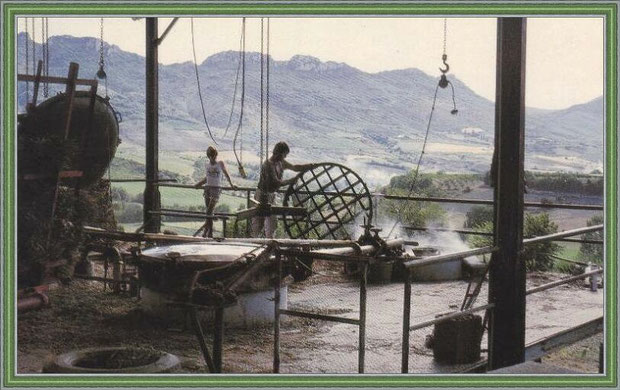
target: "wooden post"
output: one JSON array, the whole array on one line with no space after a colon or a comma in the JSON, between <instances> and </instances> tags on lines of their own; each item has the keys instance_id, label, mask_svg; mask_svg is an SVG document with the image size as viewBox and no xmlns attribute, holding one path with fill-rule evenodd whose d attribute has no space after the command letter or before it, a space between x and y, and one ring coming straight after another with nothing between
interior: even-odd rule
<instances>
[{"instance_id":1,"label":"wooden post","mask_svg":"<svg viewBox=\"0 0 620 390\"><path fill-rule=\"evenodd\" d=\"M524 174L525 60L526 36L526 18L498 18L495 141L495 150L497 161L494 195L495 207L495 242L499 247L499 251L493 254L490 270L489 298L495 305L490 334L489 357L491 368L495 369L523 362L525 357L525 284L526 278L525 265L520 255L522 249Z\"/></svg>"},{"instance_id":2,"label":"wooden post","mask_svg":"<svg viewBox=\"0 0 620 390\"><path fill-rule=\"evenodd\" d=\"M410 323L411 299L411 273L409 269L405 268L405 278L403 312L403 324L402 345L401 368L401 373L408 373L409 363L409 345L410 329L409 331Z\"/></svg>"},{"instance_id":3,"label":"wooden post","mask_svg":"<svg viewBox=\"0 0 620 390\"><path fill-rule=\"evenodd\" d=\"M151 211L159 211L161 207L159 187L157 186L158 172L158 49L157 45L158 33L158 18L148 17L146 20L146 56L145 60L146 66L146 77L145 106L146 112L145 118L146 144L146 181L144 195L144 204L143 211L144 231L148 233L156 233L160 232L161 224L161 216L157 214L151 214Z\"/></svg>"},{"instance_id":4,"label":"wooden post","mask_svg":"<svg viewBox=\"0 0 620 390\"><path fill-rule=\"evenodd\" d=\"M281 259L281 255L278 250L276 254L277 274L277 280L275 281L274 298L274 340L273 373L280 373L280 304L281 296L280 296L282 269Z\"/></svg>"},{"instance_id":5,"label":"wooden post","mask_svg":"<svg viewBox=\"0 0 620 390\"><path fill-rule=\"evenodd\" d=\"M359 322L358 365L358 373L364 373L365 361L365 352L366 330L366 319L367 287L367 278L368 262L363 262L360 274L360 309Z\"/></svg>"},{"instance_id":6,"label":"wooden post","mask_svg":"<svg viewBox=\"0 0 620 390\"><path fill-rule=\"evenodd\" d=\"M222 306L215 308L214 340L213 351L213 356L215 372L218 373L222 373L222 365L223 343L223 335L224 329L223 325L224 319L224 308Z\"/></svg>"}]
</instances>

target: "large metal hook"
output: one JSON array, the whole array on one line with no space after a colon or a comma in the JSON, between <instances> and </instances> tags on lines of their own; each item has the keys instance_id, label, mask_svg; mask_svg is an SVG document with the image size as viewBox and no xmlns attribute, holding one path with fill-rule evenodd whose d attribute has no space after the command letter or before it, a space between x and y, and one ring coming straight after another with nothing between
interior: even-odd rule
<instances>
[{"instance_id":1,"label":"large metal hook","mask_svg":"<svg viewBox=\"0 0 620 390\"><path fill-rule=\"evenodd\" d=\"M447 55L445 54L443 54L442 57L443 64L445 65L445 69L442 69L440 66L439 70L444 74L448 72L450 68L446 61L447 59Z\"/></svg>"}]
</instances>

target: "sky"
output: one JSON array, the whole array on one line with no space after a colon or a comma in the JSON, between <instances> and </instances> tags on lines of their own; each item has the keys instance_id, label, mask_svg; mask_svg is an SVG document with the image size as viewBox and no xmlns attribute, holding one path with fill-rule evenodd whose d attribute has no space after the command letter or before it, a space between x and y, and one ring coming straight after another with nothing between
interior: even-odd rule
<instances>
[{"instance_id":1,"label":"sky","mask_svg":"<svg viewBox=\"0 0 620 390\"><path fill-rule=\"evenodd\" d=\"M442 66L444 18L323 18L306 17L288 18L272 17L270 21L270 54L277 60L287 60L297 54L314 56L323 61L343 62L367 72L409 68L417 68L431 75L440 76L438 67ZM530 107L560 109L589 101L604 94L604 20L600 18L573 17L569 18L528 18L527 27L526 80L526 105ZM446 50L451 75L457 77L477 93L494 101L495 90L496 18L447 18ZM201 62L210 55L226 50L238 50L242 18L194 18L197 61ZM145 55L145 19L135 21L130 18L105 18L104 23L104 40L127 51ZM158 59L164 64L192 61L190 18L181 18L160 46ZM100 27L98 18L49 18L49 36L62 35L99 37ZM248 18L246 28L246 51L260 51L261 19ZM159 18L160 35L170 22L171 18ZM35 21L35 40L40 41L40 19ZM24 19L18 21L18 31L25 31Z\"/></svg>"}]
</instances>

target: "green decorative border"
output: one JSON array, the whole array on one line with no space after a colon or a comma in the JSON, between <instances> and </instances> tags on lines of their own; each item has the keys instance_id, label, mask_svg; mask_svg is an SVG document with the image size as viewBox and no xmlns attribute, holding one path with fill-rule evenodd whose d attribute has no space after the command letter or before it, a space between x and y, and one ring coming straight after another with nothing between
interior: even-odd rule
<instances>
[{"instance_id":1,"label":"green decorative border","mask_svg":"<svg viewBox=\"0 0 620 390\"><path fill-rule=\"evenodd\" d=\"M2 277L3 343L3 385L7 387L200 387L305 387L318 386L341 387L455 387L541 387L617 387L617 353L617 207L617 149L617 105L617 54L618 11L616 2L571 3L567 2L444 3L418 2L407 4L386 4L364 2L356 4L337 3L333 4L303 3L284 4L272 3L221 3L142 2L124 3L120 1L104 3L72 2L2 2L2 69L2 110L3 116L2 147L2 238L4 270ZM16 108L13 92L16 84L14 57L16 41L15 16L42 16L51 14L71 16L160 15L329 15L358 16L382 15L415 16L427 15L542 16L598 16L606 18L606 167L605 171L606 217L606 335L606 375L557 376L425 375L294 375L198 375L122 376L16 375L14 356L16 347L14 343L15 325L15 183L15 130Z\"/></svg>"}]
</instances>

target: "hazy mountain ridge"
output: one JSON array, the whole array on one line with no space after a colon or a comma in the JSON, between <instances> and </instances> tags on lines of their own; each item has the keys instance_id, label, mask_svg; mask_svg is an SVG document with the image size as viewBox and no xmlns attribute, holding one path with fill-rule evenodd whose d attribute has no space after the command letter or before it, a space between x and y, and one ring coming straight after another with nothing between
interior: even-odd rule
<instances>
[{"instance_id":1,"label":"hazy mountain ridge","mask_svg":"<svg viewBox=\"0 0 620 390\"><path fill-rule=\"evenodd\" d=\"M314 57L298 55L287 61L270 61L270 118L271 140L285 139L295 146L299 157L350 163L346 156L363 155L374 163L381 162L407 167L416 161L427 125L438 77L428 75L417 69L392 70L375 73L367 73L343 63L321 61ZM455 87L458 115L451 115L452 101L450 89L439 89L429 139L430 144L451 144L442 150L441 146L428 150L423 163L427 169L482 171L488 169L493 138L494 103L478 95L459 80L449 76ZM527 157L530 165L546 169L546 156L555 154L559 158L579 159L596 164L602 160L603 118L603 97L562 110L542 110L528 108L526 124ZM196 135L206 131L197 92L193 62L160 66L160 148L172 150L202 150L209 141L207 137ZM123 51L116 46L104 44L108 89L112 104L124 116L120 134L124 141L140 143L144 137L144 57ZM241 84L239 80L236 109L226 139L221 138L229 119L239 55L236 51L225 51L209 57L198 66L206 111L210 126L222 141L224 147L229 147L237 124ZM92 78L98 68L99 39L55 36L50 38L50 75L66 75L70 60L80 64L79 78ZM260 125L260 53L246 53L246 85L243 127L244 147L257 150ZM17 95L21 106L25 101L25 83L20 83ZM23 50L26 37L23 33L18 36L18 49ZM19 72L25 71L24 56L19 56ZM186 139L181 135L199 132ZM102 96L105 90L102 82L99 91ZM573 160L564 159L570 169ZM559 168L561 164L556 162L548 166ZM36 55L42 49L37 44Z\"/></svg>"}]
</instances>

